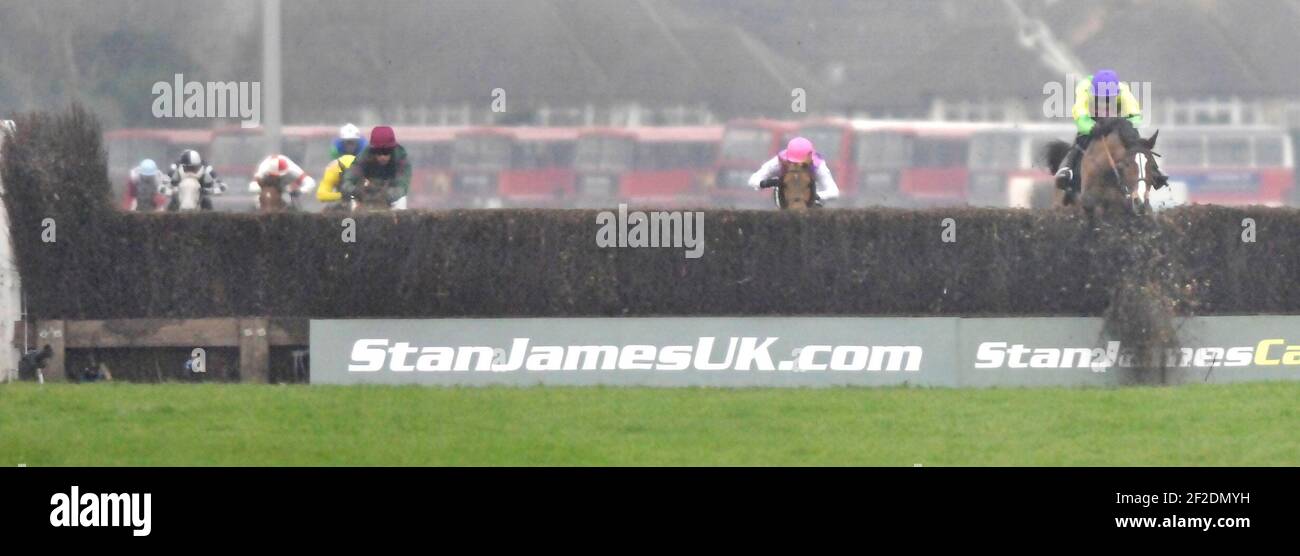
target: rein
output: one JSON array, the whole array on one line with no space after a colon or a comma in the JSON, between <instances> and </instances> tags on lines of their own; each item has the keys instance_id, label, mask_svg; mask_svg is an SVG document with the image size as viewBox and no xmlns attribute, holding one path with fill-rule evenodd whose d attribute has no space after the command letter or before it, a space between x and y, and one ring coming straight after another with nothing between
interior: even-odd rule
<instances>
[{"instance_id":1,"label":"rein","mask_svg":"<svg viewBox=\"0 0 1300 556\"><path fill-rule=\"evenodd\" d=\"M1118 169L1117 164L1113 157L1109 148L1108 136L1103 136L1103 147L1106 153L1109 164L1117 183L1121 188L1126 196L1130 196L1131 194L1130 190L1123 180Z\"/></svg>"},{"instance_id":2,"label":"rein","mask_svg":"<svg viewBox=\"0 0 1300 556\"><path fill-rule=\"evenodd\" d=\"M1103 143L1103 147L1106 153L1109 164L1116 181L1129 203L1129 208L1131 212L1138 213L1138 201L1133 196L1130 188L1124 182L1109 148L1108 135L1102 137Z\"/></svg>"}]
</instances>

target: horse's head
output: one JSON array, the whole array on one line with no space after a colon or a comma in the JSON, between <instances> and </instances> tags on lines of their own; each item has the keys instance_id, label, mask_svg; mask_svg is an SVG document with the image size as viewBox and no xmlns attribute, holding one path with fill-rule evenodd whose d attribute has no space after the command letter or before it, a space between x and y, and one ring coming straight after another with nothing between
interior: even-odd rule
<instances>
[{"instance_id":1,"label":"horse's head","mask_svg":"<svg viewBox=\"0 0 1300 556\"><path fill-rule=\"evenodd\" d=\"M259 188L258 205L262 212L277 212L285 210L286 206L283 196L282 181L279 176L272 176L268 175L257 180Z\"/></svg>"},{"instance_id":2,"label":"horse's head","mask_svg":"<svg viewBox=\"0 0 1300 556\"><path fill-rule=\"evenodd\" d=\"M200 209L201 199L201 186L197 178L190 176L184 176L176 187L177 203L180 211L195 211Z\"/></svg>"},{"instance_id":3,"label":"horse's head","mask_svg":"<svg viewBox=\"0 0 1300 556\"><path fill-rule=\"evenodd\" d=\"M1116 162L1122 183L1126 186L1130 209L1136 213L1143 213L1149 210L1151 191L1167 186L1167 179L1159 169L1156 159L1159 155L1154 150L1159 132L1157 131L1150 138L1140 139L1124 146L1124 155Z\"/></svg>"},{"instance_id":4,"label":"horse's head","mask_svg":"<svg viewBox=\"0 0 1300 556\"><path fill-rule=\"evenodd\" d=\"M1098 130L1085 158L1084 188L1086 195L1103 198L1111 198L1122 202L1131 213L1140 214L1150 211L1150 191L1167 186L1167 179L1159 169L1155 158L1159 156L1154 150L1158 136L1158 131L1149 138L1142 138L1128 120L1118 118L1108 122L1106 128ZM1103 191L1098 195L1095 189L1099 184Z\"/></svg>"},{"instance_id":5,"label":"horse's head","mask_svg":"<svg viewBox=\"0 0 1300 556\"><path fill-rule=\"evenodd\" d=\"M352 201L351 205L354 211L362 212L379 211L386 211L392 209L388 200L386 191L387 183L383 181L372 182L371 180L366 180L358 190Z\"/></svg>"},{"instance_id":6,"label":"horse's head","mask_svg":"<svg viewBox=\"0 0 1300 556\"><path fill-rule=\"evenodd\" d=\"M779 205L784 209L793 210L807 210L814 201L812 160L799 163L791 162L782 160L783 171L782 182L776 193Z\"/></svg>"}]
</instances>

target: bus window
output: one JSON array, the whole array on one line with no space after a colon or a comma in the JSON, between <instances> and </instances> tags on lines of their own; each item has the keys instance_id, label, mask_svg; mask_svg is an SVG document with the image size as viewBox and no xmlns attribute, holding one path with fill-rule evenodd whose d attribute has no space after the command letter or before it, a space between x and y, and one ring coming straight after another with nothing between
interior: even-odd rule
<instances>
[{"instance_id":1,"label":"bus window","mask_svg":"<svg viewBox=\"0 0 1300 556\"><path fill-rule=\"evenodd\" d=\"M711 167L713 162L713 145L706 142L690 142L688 143L679 143L671 145L673 156L673 161L671 168L701 169Z\"/></svg>"},{"instance_id":2,"label":"bus window","mask_svg":"<svg viewBox=\"0 0 1300 556\"><path fill-rule=\"evenodd\" d=\"M458 168L473 170L500 170L509 166L512 154L509 138L497 136L460 137L454 144L455 163Z\"/></svg>"},{"instance_id":3,"label":"bus window","mask_svg":"<svg viewBox=\"0 0 1300 556\"><path fill-rule=\"evenodd\" d=\"M156 161L160 168L166 169L168 165L179 153L171 153L171 146L169 142L160 138L141 138L114 138L107 141L108 161L108 167L111 173L110 179L116 181L124 178L126 172L135 167L143 159L150 158Z\"/></svg>"},{"instance_id":4,"label":"bus window","mask_svg":"<svg viewBox=\"0 0 1300 556\"><path fill-rule=\"evenodd\" d=\"M840 154L843 130L835 127L812 127L801 130L802 136L810 140L813 144L816 151L825 159L831 161L838 160Z\"/></svg>"},{"instance_id":5,"label":"bus window","mask_svg":"<svg viewBox=\"0 0 1300 556\"><path fill-rule=\"evenodd\" d=\"M692 155L696 168L710 168L715 164L717 156L717 143L699 143L692 145Z\"/></svg>"},{"instance_id":6,"label":"bus window","mask_svg":"<svg viewBox=\"0 0 1300 556\"><path fill-rule=\"evenodd\" d=\"M632 150L633 145L631 138L621 137L594 137L585 137L579 141L575 149L575 165L586 171L620 171L627 168L631 163L633 155Z\"/></svg>"},{"instance_id":7,"label":"bus window","mask_svg":"<svg viewBox=\"0 0 1300 556\"><path fill-rule=\"evenodd\" d=\"M920 168L946 168L963 167L968 161L968 141L959 139L942 139L920 138L915 141L913 161L914 166Z\"/></svg>"},{"instance_id":8,"label":"bus window","mask_svg":"<svg viewBox=\"0 0 1300 556\"><path fill-rule=\"evenodd\" d=\"M635 169L645 171L654 171L688 169L707 167L708 163L703 161L696 151L705 147L697 143L649 143L638 145L636 151Z\"/></svg>"},{"instance_id":9,"label":"bus window","mask_svg":"<svg viewBox=\"0 0 1300 556\"><path fill-rule=\"evenodd\" d=\"M557 141L546 143L547 165L548 168L565 168L572 169L576 153L576 141Z\"/></svg>"},{"instance_id":10,"label":"bus window","mask_svg":"<svg viewBox=\"0 0 1300 556\"><path fill-rule=\"evenodd\" d=\"M528 141L515 143L511 151L511 169L532 169L566 167L571 167L575 149L574 145L561 142L549 142Z\"/></svg>"},{"instance_id":11,"label":"bus window","mask_svg":"<svg viewBox=\"0 0 1300 556\"><path fill-rule=\"evenodd\" d=\"M1250 142L1248 138L1211 138L1209 142L1209 165L1216 166L1246 167L1251 165Z\"/></svg>"},{"instance_id":12,"label":"bus window","mask_svg":"<svg viewBox=\"0 0 1300 556\"><path fill-rule=\"evenodd\" d=\"M732 160L765 160L771 156L771 148L772 134L769 130L749 128L732 128L727 131L722 142L722 158Z\"/></svg>"},{"instance_id":13,"label":"bus window","mask_svg":"<svg viewBox=\"0 0 1300 556\"><path fill-rule=\"evenodd\" d=\"M866 133L859 136L855 160L860 167L868 169L896 169L905 166L911 155L912 140L902 135L889 133Z\"/></svg>"},{"instance_id":14,"label":"bus window","mask_svg":"<svg viewBox=\"0 0 1300 556\"><path fill-rule=\"evenodd\" d=\"M541 150L542 145L532 142L521 142L513 145L511 151L511 157L510 168L515 170L528 169L534 169L540 166Z\"/></svg>"},{"instance_id":15,"label":"bus window","mask_svg":"<svg viewBox=\"0 0 1300 556\"><path fill-rule=\"evenodd\" d=\"M1267 136L1269 137L1255 137L1255 166L1260 167L1282 167L1285 163L1284 146L1282 137Z\"/></svg>"},{"instance_id":16,"label":"bus window","mask_svg":"<svg viewBox=\"0 0 1300 556\"><path fill-rule=\"evenodd\" d=\"M332 162L331 154L332 150L332 138L318 138L314 139L306 140L305 154L300 164L305 171L312 175L316 175L316 173L323 173L324 169Z\"/></svg>"},{"instance_id":17,"label":"bus window","mask_svg":"<svg viewBox=\"0 0 1300 556\"><path fill-rule=\"evenodd\" d=\"M253 167L261 161L264 157L261 152L263 147L263 140L260 136L241 134L230 134L228 135L219 135L213 139L211 156L209 163L224 166L242 166Z\"/></svg>"},{"instance_id":18,"label":"bus window","mask_svg":"<svg viewBox=\"0 0 1300 556\"><path fill-rule=\"evenodd\" d=\"M1201 137L1171 137L1170 139L1162 141L1158 147L1162 154L1168 166L1188 168L1200 167L1204 166L1204 143Z\"/></svg>"},{"instance_id":19,"label":"bus window","mask_svg":"<svg viewBox=\"0 0 1300 556\"><path fill-rule=\"evenodd\" d=\"M406 148L408 157L413 167L430 168L446 168L450 166L452 151L451 145L446 142L428 142L418 141L402 145Z\"/></svg>"},{"instance_id":20,"label":"bus window","mask_svg":"<svg viewBox=\"0 0 1300 556\"><path fill-rule=\"evenodd\" d=\"M281 146L281 154L298 163L305 160L308 141L302 137L282 137ZM313 169L303 168L309 175L313 174ZM319 170L314 171L319 173Z\"/></svg>"},{"instance_id":21,"label":"bus window","mask_svg":"<svg viewBox=\"0 0 1300 556\"><path fill-rule=\"evenodd\" d=\"M666 145L651 143L645 144L638 144L635 149L635 154L633 167L637 170L644 171L652 171L657 170L671 166L672 162L669 158L671 154L666 147L670 147L670 145Z\"/></svg>"},{"instance_id":22,"label":"bus window","mask_svg":"<svg viewBox=\"0 0 1300 556\"><path fill-rule=\"evenodd\" d=\"M1013 135L999 134L984 134L974 136L971 140L970 145L969 166L973 169L1013 169L1019 167L1019 138Z\"/></svg>"}]
</instances>

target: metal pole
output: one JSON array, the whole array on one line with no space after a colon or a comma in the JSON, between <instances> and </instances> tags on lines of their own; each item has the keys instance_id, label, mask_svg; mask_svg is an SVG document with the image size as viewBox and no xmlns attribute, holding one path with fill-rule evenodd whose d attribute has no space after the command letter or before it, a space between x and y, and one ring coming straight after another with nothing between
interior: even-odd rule
<instances>
[{"instance_id":1,"label":"metal pole","mask_svg":"<svg viewBox=\"0 0 1300 556\"><path fill-rule=\"evenodd\" d=\"M281 44L281 0L263 0L263 63L262 88L264 104L263 122L267 153L281 153L282 115Z\"/></svg>"}]
</instances>

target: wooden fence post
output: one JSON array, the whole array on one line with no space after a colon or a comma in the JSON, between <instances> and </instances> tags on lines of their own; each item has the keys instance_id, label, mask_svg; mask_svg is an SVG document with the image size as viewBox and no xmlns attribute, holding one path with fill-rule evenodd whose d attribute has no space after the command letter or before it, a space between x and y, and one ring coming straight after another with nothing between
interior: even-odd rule
<instances>
[{"instance_id":1,"label":"wooden fence post","mask_svg":"<svg viewBox=\"0 0 1300 556\"><path fill-rule=\"evenodd\" d=\"M48 320L38 322L36 337L30 349L39 350L46 344L51 346L53 353L42 372L46 381L66 381L65 321L59 320Z\"/></svg>"},{"instance_id":2,"label":"wooden fence post","mask_svg":"<svg viewBox=\"0 0 1300 556\"><path fill-rule=\"evenodd\" d=\"M265 384L269 382L269 351L268 318L244 318L239 320L240 380L244 382Z\"/></svg>"}]
</instances>

